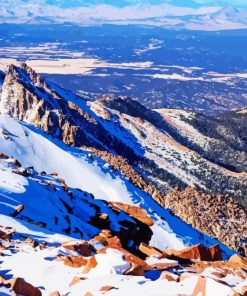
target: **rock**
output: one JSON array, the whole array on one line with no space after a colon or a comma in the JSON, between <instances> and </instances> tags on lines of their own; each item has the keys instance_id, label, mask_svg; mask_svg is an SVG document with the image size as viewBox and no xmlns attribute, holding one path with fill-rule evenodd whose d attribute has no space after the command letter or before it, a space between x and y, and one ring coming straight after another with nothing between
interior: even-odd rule
<instances>
[{"instance_id":1,"label":"rock","mask_svg":"<svg viewBox=\"0 0 247 296\"><path fill-rule=\"evenodd\" d=\"M8 247L4 246L0 241L0 250L8 250Z\"/></svg>"},{"instance_id":2,"label":"rock","mask_svg":"<svg viewBox=\"0 0 247 296\"><path fill-rule=\"evenodd\" d=\"M196 296L200 295L202 296L206 296L206 279L204 277L200 276L199 275L198 280L194 289L192 293L192 296Z\"/></svg>"},{"instance_id":3,"label":"rock","mask_svg":"<svg viewBox=\"0 0 247 296\"><path fill-rule=\"evenodd\" d=\"M159 250L158 249L151 246L149 246L143 243L141 243L139 247L139 250L146 255L150 257L150 256L155 255L158 257L162 256L163 252Z\"/></svg>"},{"instance_id":4,"label":"rock","mask_svg":"<svg viewBox=\"0 0 247 296\"><path fill-rule=\"evenodd\" d=\"M24 205L20 204L21 205L18 205L15 211L11 216L14 217L18 216L24 209Z\"/></svg>"},{"instance_id":5,"label":"rock","mask_svg":"<svg viewBox=\"0 0 247 296\"><path fill-rule=\"evenodd\" d=\"M74 268L78 268L84 266L88 265L87 264L87 259L86 259L81 256L63 256L58 259L61 259L63 261L64 265Z\"/></svg>"},{"instance_id":6,"label":"rock","mask_svg":"<svg viewBox=\"0 0 247 296\"><path fill-rule=\"evenodd\" d=\"M104 229L100 234L94 237L91 241L94 242L99 242L103 244L104 246L109 247L113 246L122 247L121 242L118 236L112 236L112 234L110 230L108 230Z\"/></svg>"},{"instance_id":7,"label":"rock","mask_svg":"<svg viewBox=\"0 0 247 296\"><path fill-rule=\"evenodd\" d=\"M81 255L86 257L91 256L92 251L94 251L94 249L87 241L83 240L70 240L72 241L64 242L62 245L62 247L68 250L77 252Z\"/></svg>"},{"instance_id":8,"label":"rock","mask_svg":"<svg viewBox=\"0 0 247 296\"><path fill-rule=\"evenodd\" d=\"M2 159L6 159L4 160L9 159L9 157L3 153L0 152L0 158Z\"/></svg>"},{"instance_id":9,"label":"rock","mask_svg":"<svg viewBox=\"0 0 247 296\"><path fill-rule=\"evenodd\" d=\"M125 212L131 216L132 217L149 226L155 225L154 224L154 220L153 222L152 218L148 217L147 212L143 209L139 207L125 204L120 202L109 202L110 206L115 207Z\"/></svg>"},{"instance_id":10,"label":"rock","mask_svg":"<svg viewBox=\"0 0 247 296\"><path fill-rule=\"evenodd\" d=\"M23 279L19 278L14 278L4 282L4 285L8 286L9 284L10 286L10 287L17 295L28 296L42 296L42 295L41 291L37 288L26 282Z\"/></svg>"},{"instance_id":11,"label":"rock","mask_svg":"<svg viewBox=\"0 0 247 296\"><path fill-rule=\"evenodd\" d=\"M246 230L247 212L238 202L233 200L231 197L224 195L211 195L199 191L194 188L189 188L189 187L184 190L176 190L169 193L164 200L165 207L170 209L172 213L178 216L185 222L192 225L195 228L212 237L217 237L218 240L237 252L243 256L247 256L246 237Z\"/></svg>"},{"instance_id":12,"label":"rock","mask_svg":"<svg viewBox=\"0 0 247 296\"><path fill-rule=\"evenodd\" d=\"M91 292L87 292L83 295L86 296L94 296Z\"/></svg>"},{"instance_id":13,"label":"rock","mask_svg":"<svg viewBox=\"0 0 247 296\"><path fill-rule=\"evenodd\" d=\"M164 280L177 282L179 280L179 276L170 272L166 271L163 271L161 274L160 279Z\"/></svg>"},{"instance_id":14,"label":"rock","mask_svg":"<svg viewBox=\"0 0 247 296\"><path fill-rule=\"evenodd\" d=\"M103 220L107 220L108 218L108 214L102 213L99 215L99 218Z\"/></svg>"},{"instance_id":15,"label":"rock","mask_svg":"<svg viewBox=\"0 0 247 296\"><path fill-rule=\"evenodd\" d=\"M15 231L13 228L9 227L5 227L0 225L0 239L7 240L11 239L12 235L16 232Z\"/></svg>"},{"instance_id":16,"label":"rock","mask_svg":"<svg viewBox=\"0 0 247 296\"><path fill-rule=\"evenodd\" d=\"M104 293L108 292L109 291L115 289L119 289L113 286L104 286L100 288L100 291Z\"/></svg>"},{"instance_id":17,"label":"rock","mask_svg":"<svg viewBox=\"0 0 247 296\"><path fill-rule=\"evenodd\" d=\"M234 265L236 265L240 267L241 268L245 268L246 270L247 266L247 258L243 257L239 255L235 254L236 255L231 256L229 260L227 261L230 263Z\"/></svg>"},{"instance_id":18,"label":"rock","mask_svg":"<svg viewBox=\"0 0 247 296\"><path fill-rule=\"evenodd\" d=\"M32 247L35 248L39 245L38 242L31 238L28 238L24 241Z\"/></svg>"},{"instance_id":19,"label":"rock","mask_svg":"<svg viewBox=\"0 0 247 296\"><path fill-rule=\"evenodd\" d=\"M1 274L0 277L0 285L1 287L2 283L3 285L6 280Z\"/></svg>"},{"instance_id":20,"label":"rock","mask_svg":"<svg viewBox=\"0 0 247 296\"><path fill-rule=\"evenodd\" d=\"M199 244L192 246L178 251L178 250L169 249L165 250L163 256L165 257L167 256L168 258L174 256L181 259L190 260L212 261L217 261L222 260L221 251L218 245L213 246L209 248Z\"/></svg>"},{"instance_id":21,"label":"rock","mask_svg":"<svg viewBox=\"0 0 247 296\"><path fill-rule=\"evenodd\" d=\"M75 276L75 278L74 276L70 284L69 285L70 287L78 283L82 280L86 280L88 278L82 277L84 278L80 277Z\"/></svg>"},{"instance_id":22,"label":"rock","mask_svg":"<svg viewBox=\"0 0 247 296\"><path fill-rule=\"evenodd\" d=\"M243 286L241 290L241 295L246 296L247 296L247 285L245 286Z\"/></svg>"},{"instance_id":23,"label":"rock","mask_svg":"<svg viewBox=\"0 0 247 296\"><path fill-rule=\"evenodd\" d=\"M49 296L61 296L59 292L57 291L55 291L51 293L50 292Z\"/></svg>"},{"instance_id":24,"label":"rock","mask_svg":"<svg viewBox=\"0 0 247 296\"><path fill-rule=\"evenodd\" d=\"M18 160L14 158L13 160L13 164L17 166L17 167L21 167L22 165Z\"/></svg>"},{"instance_id":25,"label":"rock","mask_svg":"<svg viewBox=\"0 0 247 296\"><path fill-rule=\"evenodd\" d=\"M92 269L96 267L97 266L97 262L95 256L93 256L88 259L84 269L83 268L82 274L86 274L90 272L91 270Z\"/></svg>"}]
</instances>

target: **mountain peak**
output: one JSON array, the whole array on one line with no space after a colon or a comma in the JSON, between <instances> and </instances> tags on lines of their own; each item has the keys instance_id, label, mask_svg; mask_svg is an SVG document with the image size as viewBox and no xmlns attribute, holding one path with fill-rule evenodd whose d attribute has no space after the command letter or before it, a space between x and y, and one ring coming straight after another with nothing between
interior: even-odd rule
<instances>
[{"instance_id":1,"label":"mountain peak","mask_svg":"<svg viewBox=\"0 0 247 296\"><path fill-rule=\"evenodd\" d=\"M32 68L25 63L21 63L20 66L17 66L13 64L10 64L7 68L7 72L6 74L11 76L16 79L27 82L32 83L38 86L43 82L42 76L41 75L36 73Z\"/></svg>"}]
</instances>

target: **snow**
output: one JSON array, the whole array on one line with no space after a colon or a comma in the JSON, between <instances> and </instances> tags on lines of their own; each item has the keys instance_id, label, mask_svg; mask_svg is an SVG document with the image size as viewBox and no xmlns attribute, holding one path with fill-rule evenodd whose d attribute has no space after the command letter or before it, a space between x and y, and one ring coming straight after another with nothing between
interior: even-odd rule
<instances>
[{"instance_id":1,"label":"snow","mask_svg":"<svg viewBox=\"0 0 247 296\"><path fill-rule=\"evenodd\" d=\"M20 161L24 167L34 166L35 170L50 173L56 171L62 179L63 178L70 187L77 188L94 194L96 198L104 199L108 201L119 201L127 204L139 206L146 210L148 214L155 221L155 225L151 227L153 234L150 244L155 247L164 249L168 248L181 249L188 245L199 243L211 245L218 242L195 230L175 216L171 215L170 211L161 207L148 195L135 187L118 172L111 172L108 167L103 166L104 162L99 160L93 161L88 156L88 152L65 145L59 141L49 137L39 130L5 115L0 115L0 130L1 152L14 157ZM42 207L45 203L47 209L53 208L51 201L45 199L50 192L45 190L42 198L35 201L36 206L40 204L40 210L38 213L36 208L28 204L29 214L33 217L40 215L40 221L45 222L43 217L47 218L47 223L54 220L54 216L58 209L48 211ZM19 181L17 185L10 176L6 176L8 181L12 183L7 185L5 180L1 190L6 190L6 186L12 193L23 192L23 188L27 188L27 180L18 177ZM40 188L30 181L31 185L28 191L24 196L28 194L35 196L39 196ZM77 222L86 229L89 236L96 232L82 221L73 220L72 224L75 226ZM82 214L87 216L90 209L84 205L84 209L80 207L75 207L75 211L82 219ZM15 207L19 204L24 202L23 198L15 196L17 201L13 203L8 201L8 207ZM221 245L226 254L231 255L231 251L223 245ZM3 136L1 130L8 130L9 136ZM107 126L113 132L117 133L118 129L113 130L114 125ZM53 228L60 232L62 227L56 227L52 221ZM67 225L63 217L60 221L61 225ZM0 207L6 211L6 207L0 206ZM45 183L50 181L45 179Z\"/></svg>"},{"instance_id":2,"label":"snow","mask_svg":"<svg viewBox=\"0 0 247 296\"><path fill-rule=\"evenodd\" d=\"M128 199L130 194L125 185L119 178L113 178L108 174L103 173L99 166L93 164L89 164L84 153L78 149L77 151L77 155L73 155L73 150L60 143L55 141L53 142L45 138L42 133L36 132L30 127L29 128L23 124L5 115L0 115L0 128L1 152L14 157L20 161L24 167L34 166L35 170L40 171L45 171L48 173L57 172L71 187L80 188L93 194L99 198L110 199L117 201ZM10 134L7 140L2 134L1 130L7 130Z\"/></svg>"},{"instance_id":3,"label":"snow","mask_svg":"<svg viewBox=\"0 0 247 296\"><path fill-rule=\"evenodd\" d=\"M106 251L106 254L99 254L95 255L95 258L97 262L97 266L91 270L88 274L83 274L82 272L81 276L85 276L90 278L94 278L100 277L103 275L107 276L107 275L111 276L114 275L123 274L128 270L130 269L131 265L127 262L124 259L124 255L122 252L115 249L108 248Z\"/></svg>"}]
</instances>

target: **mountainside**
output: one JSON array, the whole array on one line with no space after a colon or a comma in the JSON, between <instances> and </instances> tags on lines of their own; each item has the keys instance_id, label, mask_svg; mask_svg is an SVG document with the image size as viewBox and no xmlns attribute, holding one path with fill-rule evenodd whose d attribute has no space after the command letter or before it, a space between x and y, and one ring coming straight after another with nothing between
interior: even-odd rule
<instances>
[{"instance_id":1,"label":"mountainside","mask_svg":"<svg viewBox=\"0 0 247 296\"><path fill-rule=\"evenodd\" d=\"M151 290L158 295L162 295L164 286L171 295L183 294L187 295L212 294L215 289L223 295L245 294L246 272L246 248L246 182L246 163L245 110L213 117L186 111L174 110L150 110L127 97L114 98L107 96L94 102L88 101L45 80L24 63L19 67L10 65L6 73L1 75L2 79L0 106L0 293L10 296L12 292L18 295L100 295L107 293L114 295L127 295L134 292L138 295L150 295ZM35 263L27 266L26 261Z\"/></svg>"},{"instance_id":2,"label":"mountainside","mask_svg":"<svg viewBox=\"0 0 247 296\"><path fill-rule=\"evenodd\" d=\"M137 102L125 97L114 98L106 97L94 102L88 102L77 96L45 81L30 68L25 63L19 68L11 64L3 82L0 106L0 112L14 117L29 123L62 140L65 144L97 150L92 153L100 155L99 150L112 154L116 154L127 159L129 163L135 170L140 178L145 180L144 184L139 184L135 177L134 183L154 196L161 205L165 194L175 187L184 188L188 186L194 186L212 193L231 193L242 205L246 206L246 153L244 133L244 126L239 126L237 130L227 120L210 117L186 111L169 110L153 111L146 108ZM132 174L128 174L128 170L123 170L127 166L119 167L130 179ZM240 123L236 120L235 125ZM155 188L159 189L159 193Z\"/></svg>"},{"instance_id":3,"label":"mountainside","mask_svg":"<svg viewBox=\"0 0 247 296\"><path fill-rule=\"evenodd\" d=\"M32 167L24 168L19 161L0 153L0 195L1 199L0 208L0 246L1 254L0 277L0 293L4 295L44 295L101 295L107 293L114 295L123 295L135 291L144 295L150 295L150 288L158 295L163 295L164 286L171 295L185 294L190 295L201 293L212 293L216 290L223 295L244 295L247 263L245 258L235 255L227 248L222 245L213 245L214 241L198 233L198 241L203 241L212 246L208 248L200 244L185 248L183 244L179 245L176 241L175 234L164 233L157 228L157 221L158 215L152 211L148 213L139 207L128 205L118 202L108 202L94 198L92 194L68 187L65 180L61 179L55 172L51 174L35 171ZM189 231L189 226L184 225L173 217L172 225L178 223L177 228L188 237ZM162 245L167 243L172 235L176 249L163 249ZM1 120L1 126L14 126L13 120L6 117ZM8 142L19 135L8 135ZM152 240L154 235L158 235L159 241ZM196 232L191 229L192 236L196 239ZM26 266L27 261L33 263ZM151 204L146 199L145 204ZM151 214L156 221L151 218ZM226 260L231 255L230 259Z\"/></svg>"}]
</instances>

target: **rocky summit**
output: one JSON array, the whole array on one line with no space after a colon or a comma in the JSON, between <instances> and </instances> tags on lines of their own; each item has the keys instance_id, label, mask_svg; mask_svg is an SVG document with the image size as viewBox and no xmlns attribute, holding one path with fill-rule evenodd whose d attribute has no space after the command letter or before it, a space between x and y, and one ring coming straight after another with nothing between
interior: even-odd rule
<instances>
[{"instance_id":1,"label":"rocky summit","mask_svg":"<svg viewBox=\"0 0 247 296\"><path fill-rule=\"evenodd\" d=\"M6 71L0 73L1 84L0 103L0 295L55 295L131 295L179 295L246 295L247 263L246 243L247 239L246 215L247 172L246 109L211 116L195 112L173 109L150 110L131 98L123 96L105 96L94 101L86 99L47 80L23 62L19 66L9 65Z\"/></svg>"}]
</instances>

